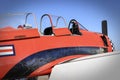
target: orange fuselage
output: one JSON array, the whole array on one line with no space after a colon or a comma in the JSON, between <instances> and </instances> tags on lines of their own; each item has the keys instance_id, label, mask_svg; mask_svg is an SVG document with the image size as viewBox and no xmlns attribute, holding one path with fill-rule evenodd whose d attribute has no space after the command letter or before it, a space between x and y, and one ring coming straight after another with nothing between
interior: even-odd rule
<instances>
[{"instance_id":1,"label":"orange fuselage","mask_svg":"<svg viewBox=\"0 0 120 80\"><path fill-rule=\"evenodd\" d=\"M31 77L40 75L49 74L50 73L53 66L62 62L76 58L86 56L88 55L101 53L106 52L110 52L112 51L112 47L108 37L106 35L105 37L107 41L107 47L104 43L104 42L101 37L104 34L99 34L94 32L90 32L85 30L81 30L79 31L83 34L81 35L72 35L68 28L61 28L53 29L54 35L40 35L37 28L25 29L15 29L8 27L10 28L0 29L0 72L0 80L3 79L11 79L25 77Z\"/></svg>"}]
</instances>

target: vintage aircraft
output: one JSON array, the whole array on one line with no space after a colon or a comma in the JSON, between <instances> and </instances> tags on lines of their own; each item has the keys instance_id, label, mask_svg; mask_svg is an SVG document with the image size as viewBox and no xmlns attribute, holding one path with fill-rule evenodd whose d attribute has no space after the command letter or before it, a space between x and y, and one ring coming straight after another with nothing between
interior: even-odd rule
<instances>
[{"instance_id":1,"label":"vintage aircraft","mask_svg":"<svg viewBox=\"0 0 120 80\"><path fill-rule=\"evenodd\" d=\"M56 21L54 24L52 16L53 15L45 14L41 17L40 24L40 28L37 27L36 18L35 18L34 14L30 13L25 13L22 21L25 22L22 24L20 18L22 17L18 17L18 19L15 17L12 17L16 15L16 14L11 17L13 18L3 17L4 18L7 18L8 23L3 19L3 22L1 22L0 35L0 80L11 80L23 78L29 78L43 75L50 74L51 73L51 69L57 64L73 59L82 57L90 55L99 54L107 52L112 52L113 50L113 46L110 40L107 35L107 22L105 21L102 22L102 33L93 32L89 31L85 28L77 21L74 19L70 20L69 25L67 26L64 18L60 16L56 17ZM51 24L47 27L43 26L43 25L48 23L43 23L43 20L46 16L49 20L50 21L46 21ZM62 22L65 23L65 26L59 27L60 19L64 21ZM27 23L34 24L36 27L34 27L30 25ZM22 16L20 15L22 14L18 14L17 16ZM32 16L33 16L33 18L28 18ZM14 27L18 26L17 27L17 28Z\"/></svg>"}]
</instances>

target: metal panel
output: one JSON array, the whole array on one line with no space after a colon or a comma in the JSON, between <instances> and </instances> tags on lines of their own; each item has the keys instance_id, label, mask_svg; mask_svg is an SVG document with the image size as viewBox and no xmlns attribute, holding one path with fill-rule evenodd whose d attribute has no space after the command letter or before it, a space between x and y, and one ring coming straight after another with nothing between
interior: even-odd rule
<instances>
[{"instance_id":1,"label":"metal panel","mask_svg":"<svg viewBox=\"0 0 120 80\"><path fill-rule=\"evenodd\" d=\"M50 77L49 80L120 80L120 61L119 63L120 59L120 51L116 52L115 52L107 54L106 53L104 54L100 54L87 57L83 58L76 59L69 62L68 62L61 64L56 65L53 69Z\"/></svg>"}]
</instances>

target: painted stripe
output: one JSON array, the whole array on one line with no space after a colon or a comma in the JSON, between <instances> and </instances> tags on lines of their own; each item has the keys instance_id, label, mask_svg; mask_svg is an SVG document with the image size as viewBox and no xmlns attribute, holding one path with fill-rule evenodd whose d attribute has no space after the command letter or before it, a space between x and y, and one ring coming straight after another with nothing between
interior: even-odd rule
<instances>
[{"instance_id":1,"label":"painted stripe","mask_svg":"<svg viewBox=\"0 0 120 80\"><path fill-rule=\"evenodd\" d=\"M14 51L12 49L8 49L6 50L0 50L0 54L2 52L7 52Z\"/></svg>"},{"instance_id":2,"label":"painted stripe","mask_svg":"<svg viewBox=\"0 0 120 80\"><path fill-rule=\"evenodd\" d=\"M13 51L11 52L0 52L0 56L12 55L14 54Z\"/></svg>"},{"instance_id":3,"label":"painted stripe","mask_svg":"<svg viewBox=\"0 0 120 80\"><path fill-rule=\"evenodd\" d=\"M2 46L1 48L0 46L0 50L12 49L13 49L13 46Z\"/></svg>"},{"instance_id":4,"label":"painted stripe","mask_svg":"<svg viewBox=\"0 0 120 80\"><path fill-rule=\"evenodd\" d=\"M34 54L27 57L21 61L17 64L9 71L8 72L4 77L3 80L5 79L9 79L11 80L17 78L27 77L28 76L34 71L40 67L41 67L46 64L57 59L59 59L67 56L76 55L93 54L97 54L99 49L101 48L95 47L66 47L64 48L59 48L51 49L43 51L42 51L35 53Z\"/></svg>"},{"instance_id":5,"label":"painted stripe","mask_svg":"<svg viewBox=\"0 0 120 80\"><path fill-rule=\"evenodd\" d=\"M15 55L14 46L12 45L0 45L0 57L9 56Z\"/></svg>"}]
</instances>

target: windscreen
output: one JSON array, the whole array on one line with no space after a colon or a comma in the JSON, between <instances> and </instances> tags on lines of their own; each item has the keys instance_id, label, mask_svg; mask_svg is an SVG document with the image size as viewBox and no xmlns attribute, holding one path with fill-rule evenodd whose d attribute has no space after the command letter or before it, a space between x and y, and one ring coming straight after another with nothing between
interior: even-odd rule
<instances>
[{"instance_id":1,"label":"windscreen","mask_svg":"<svg viewBox=\"0 0 120 80\"><path fill-rule=\"evenodd\" d=\"M33 13L17 13L15 14L9 13L7 14L0 14L0 20L1 18L0 24L0 28L9 27L7 26L11 27L16 28L20 25L22 26L27 25L34 27L37 27L37 24L33 15L30 15Z\"/></svg>"},{"instance_id":2,"label":"windscreen","mask_svg":"<svg viewBox=\"0 0 120 80\"><path fill-rule=\"evenodd\" d=\"M47 14L45 14L41 17L40 22L40 32L43 33L44 33L44 30L51 27L56 28L60 28L67 27L67 24L64 18L60 16L58 16Z\"/></svg>"}]
</instances>

